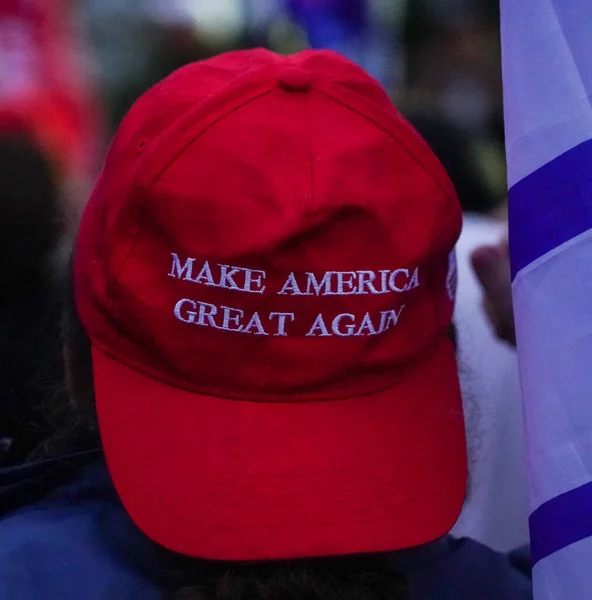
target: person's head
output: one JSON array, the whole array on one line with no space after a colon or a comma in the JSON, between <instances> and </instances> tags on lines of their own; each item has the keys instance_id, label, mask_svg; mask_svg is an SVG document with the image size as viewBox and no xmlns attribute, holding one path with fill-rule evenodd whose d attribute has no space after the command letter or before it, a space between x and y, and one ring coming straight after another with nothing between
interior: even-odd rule
<instances>
[{"instance_id":1,"label":"person's head","mask_svg":"<svg viewBox=\"0 0 592 600\"><path fill-rule=\"evenodd\" d=\"M62 206L59 186L47 156L25 122L0 110L0 393L0 437L5 441L0 448L0 463L20 463L52 429L46 418L48 406L63 378L59 352L59 301L52 292L54 259L63 233Z\"/></svg>"},{"instance_id":2,"label":"person's head","mask_svg":"<svg viewBox=\"0 0 592 600\"><path fill-rule=\"evenodd\" d=\"M394 108L379 85L355 65L330 52L306 52L286 58L261 50L229 54L181 69L140 99L121 125L82 221L74 257L73 295L84 331L70 326L70 382L75 398L94 396L102 442L112 479L125 507L139 528L157 543L194 561L199 586L185 598L352 598L403 598L404 582L394 571L388 552L426 544L446 534L458 517L465 493L466 467L463 422L454 346L449 337L455 290L454 245L460 232L461 212L452 185L435 156Z\"/></svg>"},{"instance_id":3,"label":"person's head","mask_svg":"<svg viewBox=\"0 0 592 600\"><path fill-rule=\"evenodd\" d=\"M34 138L24 129L12 129L5 131L0 124L0 209L2 216L0 223L0 248L2 252L0 272L2 283L0 291L0 303L20 303L24 294L38 287L39 283L47 273L49 256L54 252L63 233L63 225L59 188L50 162Z\"/></svg>"}]
</instances>

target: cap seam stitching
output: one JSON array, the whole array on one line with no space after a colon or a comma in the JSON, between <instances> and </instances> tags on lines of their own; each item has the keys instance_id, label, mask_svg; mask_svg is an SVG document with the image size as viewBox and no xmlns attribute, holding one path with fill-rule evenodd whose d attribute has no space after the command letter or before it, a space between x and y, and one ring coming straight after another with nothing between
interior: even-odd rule
<instances>
[{"instance_id":1,"label":"cap seam stitching","mask_svg":"<svg viewBox=\"0 0 592 600\"><path fill-rule=\"evenodd\" d=\"M454 199L442 185L438 179L434 177L427 165L402 141L380 123L370 116L341 100L330 93L318 88L314 88L321 94L368 121L373 124L386 134L396 143L405 150L408 155L412 158L433 181L449 201ZM439 329L439 316L437 304L435 301L432 305L434 313L435 324Z\"/></svg>"},{"instance_id":2,"label":"cap seam stitching","mask_svg":"<svg viewBox=\"0 0 592 600\"><path fill-rule=\"evenodd\" d=\"M277 85L261 92L256 95L249 98L240 104L235 106L230 110L220 115L213 121L203 129L202 129L183 146L159 171L150 182L147 187L151 188L157 184L164 173L179 156L192 144L198 139L221 121L231 115L235 112L266 95L278 90Z\"/></svg>"},{"instance_id":3,"label":"cap seam stitching","mask_svg":"<svg viewBox=\"0 0 592 600\"><path fill-rule=\"evenodd\" d=\"M145 188L144 198L139 207L138 227L128 251L123 259L119 268L114 275L114 284L117 285L121 278L129 259L136 247L142 231L148 199L148 192L159 180L162 175L186 148L200 136L225 117L252 101L273 91L278 86L268 87L265 91L246 99L229 111L221 114L215 120L193 137L168 161L157 172L143 187L138 183L138 187ZM254 65L230 81L221 89L206 96L203 101L204 103L213 98L224 94L239 80L248 80L248 75L257 70L264 72L263 68ZM159 100L158 96L163 94L163 90L170 81L169 76L154 86L154 96L153 103ZM184 115L184 122L188 121L203 107L203 103ZM176 122L155 138L155 141L164 134L179 126L179 122ZM143 162L149 159L154 152L152 149L144 158ZM271 80L267 86L272 86ZM183 69L190 65L186 65Z\"/></svg>"},{"instance_id":4,"label":"cap seam stitching","mask_svg":"<svg viewBox=\"0 0 592 600\"><path fill-rule=\"evenodd\" d=\"M427 165L404 143L390 131L379 122L363 112L350 105L345 101L326 91L316 86L316 91L350 111L370 122L386 134L401 147L405 150L408 155L411 156L414 161L421 166L422 170L431 178L448 200L453 198L436 177L434 177Z\"/></svg>"},{"instance_id":5,"label":"cap seam stitching","mask_svg":"<svg viewBox=\"0 0 592 600\"><path fill-rule=\"evenodd\" d=\"M245 106L258 99L277 90L277 87L273 87L260 93L253 97L249 98L239 105L221 115L217 118L205 128L201 130L184 145L158 172L146 187L147 187L144 199L141 204L139 224L130 248L122 262L121 266L115 277L115 283L118 284L125 270L125 268L139 241L143 227L146 210L148 203L149 192L158 182L165 172L178 157L194 142L222 120Z\"/></svg>"}]
</instances>

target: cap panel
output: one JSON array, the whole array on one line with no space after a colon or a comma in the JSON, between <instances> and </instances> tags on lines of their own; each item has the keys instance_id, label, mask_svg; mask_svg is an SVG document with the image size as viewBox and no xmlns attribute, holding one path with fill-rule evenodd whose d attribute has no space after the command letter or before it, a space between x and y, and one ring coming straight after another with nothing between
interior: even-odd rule
<instances>
[{"instance_id":1,"label":"cap panel","mask_svg":"<svg viewBox=\"0 0 592 600\"><path fill-rule=\"evenodd\" d=\"M222 380L230 380L233 394L278 393L286 390L273 385L272 373L283 355L274 353L269 347L277 344L281 333L293 325L291 317L273 313L287 312L273 299L281 287L271 290L269 281L273 276L272 256L276 248L302 229L302 206L310 197L310 154L304 97L277 90L230 114L196 139L162 174L152 188L146 205L143 231L123 273L121 284L117 286L119 331L125 332L125 348L112 338L105 342L118 357L134 356L140 369L154 370L155 375L189 389L210 389L213 381L223 385L210 393L220 394L225 390ZM175 306L185 297L188 301L181 306L179 317L188 321L193 303L199 303L208 314L215 311L212 321L205 317L202 326L182 321L174 315ZM232 275L224 281L230 288L235 284L251 290L223 289L206 283L220 284L223 270ZM250 377L257 380L257 386L250 391L237 384ZM260 316L246 335L235 330L246 326L256 313ZM188 280L198 277L206 262L208 273L200 284ZM211 325L224 326L226 306L227 331L220 331ZM182 271L189 259L191 272ZM235 266L244 270L232 273Z\"/></svg>"},{"instance_id":2,"label":"cap panel","mask_svg":"<svg viewBox=\"0 0 592 600\"><path fill-rule=\"evenodd\" d=\"M433 271L447 258L432 253L441 242L436 236L439 206L444 207L443 192L422 166L381 129L363 117L320 94L293 94L279 90L254 100L224 117L189 144L150 188L145 205L142 231L112 294L116 303L117 328L101 331L101 343L124 362L134 356L134 366L156 378L187 389L220 396L283 401L353 396L382 389L405 376L406 370L432 353L440 330L436 321L432 283Z\"/></svg>"},{"instance_id":3,"label":"cap panel","mask_svg":"<svg viewBox=\"0 0 592 600\"><path fill-rule=\"evenodd\" d=\"M434 297L434 309L440 330L446 331L452 318L456 288L456 261L452 250L460 234L462 226L462 214L454 187L442 165L426 143L417 132L393 107L391 102L380 102L378 95L360 94L345 85L337 85L331 78L319 80L316 90L327 95L330 99L359 114L391 136L395 143L424 169L424 173L436 183L442 193L434 196L435 205L429 209L428 214L438 214L436 225L436 233L431 250L436 264L440 265L435 272L430 284ZM402 181L415 182L404 171ZM323 55L323 60L329 58Z\"/></svg>"},{"instance_id":4,"label":"cap panel","mask_svg":"<svg viewBox=\"0 0 592 600\"><path fill-rule=\"evenodd\" d=\"M258 65L247 72L241 73L228 81L224 87L216 88L207 96L193 96L194 86L189 82L178 82L182 90L188 89L193 101L187 111L178 101L187 94L169 93L158 102L168 107L164 112L170 121L172 115L180 114L169 127L164 128L156 135L150 135L153 127L146 127L146 133L136 148L138 153L142 155L137 166L138 177L130 178L135 182L128 199L120 213L114 209L111 213L113 224L111 236L120 241L109 258L115 269L111 279L116 281L135 243L141 224L146 199L150 196L149 189L162 173L184 150L196 138L222 118L252 101L268 93L277 86L276 69L266 64L262 67ZM202 86L197 86L197 90L201 91Z\"/></svg>"},{"instance_id":5,"label":"cap panel","mask_svg":"<svg viewBox=\"0 0 592 600\"><path fill-rule=\"evenodd\" d=\"M180 69L151 89L137 101L123 121L111 145L102 171L82 219L77 240L75 267L76 300L81 318L91 338L106 346L114 336L119 336L114 319L117 309L112 300L113 289L135 243L143 221L143 212L150 185L184 147L225 114L276 87L277 56L267 51L261 51L247 57L250 70L245 69L245 57L232 53ZM132 349L122 340L126 350Z\"/></svg>"},{"instance_id":6,"label":"cap panel","mask_svg":"<svg viewBox=\"0 0 592 600\"><path fill-rule=\"evenodd\" d=\"M408 129L393 109L390 119L385 115L381 123L368 119L357 105L353 110L321 93L312 94L310 119L314 153L313 171L314 191L320 217L338 207L349 206L373 214L373 234L364 240L355 236L348 242L356 256L347 256L347 262L359 270L405 269L418 275L412 289L390 296L367 297L363 300L370 307L377 303L377 310L388 310L383 300L406 305L397 330L390 332L391 340L377 340L359 358L362 364L402 369L423 356L450 322L453 309L453 299L447 295L444 280L448 271L448 256L460 232L461 215L454 191L435 177L431 168L431 151L427 146L407 144Z\"/></svg>"},{"instance_id":7,"label":"cap panel","mask_svg":"<svg viewBox=\"0 0 592 600\"><path fill-rule=\"evenodd\" d=\"M461 220L457 217L459 204L454 187L443 166L427 144L410 124L395 108L390 100L386 103L380 103L374 102L363 94L353 92L345 86L336 84L332 80L328 79L317 82L316 89L338 103L362 116L392 136L393 140L418 161L441 187L449 202L450 215L456 222Z\"/></svg>"},{"instance_id":8,"label":"cap panel","mask_svg":"<svg viewBox=\"0 0 592 600\"><path fill-rule=\"evenodd\" d=\"M276 90L229 114L194 140L163 173L150 190L150 203L154 204L151 219L159 223L160 232L147 232L146 236L168 230L172 241L176 239L189 246L178 250L186 250L191 257L196 250L223 260L251 254L271 254L279 244L301 227L303 209L308 203L311 195L309 130L305 96Z\"/></svg>"}]
</instances>

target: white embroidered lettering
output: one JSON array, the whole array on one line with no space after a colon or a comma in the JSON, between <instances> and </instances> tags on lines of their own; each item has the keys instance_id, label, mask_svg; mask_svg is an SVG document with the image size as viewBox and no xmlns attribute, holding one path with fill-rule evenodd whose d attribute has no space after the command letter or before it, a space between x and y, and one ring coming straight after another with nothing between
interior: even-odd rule
<instances>
[{"instance_id":1,"label":"white embroidered lettering","mask_svg":"<svg viewBox=\"0 0 592 600\"><path fill-rule=\"evenodd\" d=\"M332 326L332 330L335 335L342 337L348 337L354 335L355 325L353 324L355 321L355 317L353 314L345 313L339 315L333 319ZM344 326L344 331L341 331L339 327L343 318L351 319L352 324L348 324Z\"/></svg>"},{"instance_id":2,"label":"white embroidered lettering","mask_svg":"<svg viewBox=\"0 0 592 600\"><path fill-rule=\"evenodd\" d=\"M244 269L245 273L245 282L244 291L252 293L257 293L261 294L265 291L266 287L262 283L266 276L265 271L260 270L256 270ZM255 284L255 289L251 289L251 284Z\"/></svg>"},{"instance_id":3,"label":"white embroidered lettering","mask_svg":"<svg viewBox=\"0 0 592 600\"><path fill-rule=\"evenodd\" d=\"M244 333L251 333L250 329L256 328L255 335L265 335L265 336L269 335L264 329L261 322L260 317L256 311L251 318L249 322L244 329Z\"/></svg>"},{"instance_id":4,"label":"white embroidered lettering","mask_svg":"<svg viewBox=\"0 0 592 600\"><path fill-rule=\"evenodd\" d=\"M202 326L206 326L205 320L207 319L210 327L218 328L213 317L217 314L217 310L216 306L203 302L198 302L199 306L199 315L196 324Z\"/></svg>"},{"instance_id":5,"label":"white embroidered lettering","mask_svg":"<svg viewBox=\"0 0 592 600\"><path fill-rule=\"evenodd\" d=\"M382 333L392 327L396 326L403 310L406 305L402 305L398 312L395 310L381 311L381 320L379 329L377 333Z\"/></svg>"},{"instance_id":6,"label":"white embroidered lettering","mask_svg":"<svg viewBox=\"0 0 592 600\"><path fill-rule=\"evenodd\" d=\"M189 299L180 299L176 304L174 308L174 314L177 319L186 323L194 323L196 313L195 311L197 307L195 302ZM187 310L185 305L189 305L192 310Z\"/></svg>"},{"instance_id":7,"label":"white embroidered lettering","mask_svg":"<svg viewBox=\"0 0 592 600\"><path fill-rule=\"evenodd\" d=\"M349 271L350 272L337 272L337 295L349 295L356 294L356 285L355 281L357 273ZM346 286L349 289L346 292Z\"/></svg>"},{"instance_id":8,"label":"white embroidered lettering","mask_svg":"<svg viewBox=\"0 0 592 600\"><path fill-rule=\"evenodd\" d=\"M293 295L306 295L302 292L301 292L294 274L292 271L288 277L284 284L282 288L278 293L280 295L288 294Z\"/></svg>"},{"instance_id":9,"label":"white embroidered lettering","mask_svg":"<svg viewBox=\"0 0 592 600\"><path fill-rule=\"evenodd\" d=\"M331 271L327 271L324 275L319 284L314 273L306 272L307 280L306 291L305 295L312 295L311 288L312 287L316 295L335 295L331 290L331 278L336 272Z\"/></svg>"},{"instance_id":10,"label":"white embroidered lettering","mask_svg":"<svg viewBox=\"0 0 592 600\"><path fill-rule=\"evenodd\" d=\"M382 294L389 293L388 282L388 276L390 272L389 270L380 270L381 278L381 286L380 293Z\"/></svg>"},{"instance_id":11,"label":"white embroidered lettering","mask_svg":"<svg viewBox=\"0 0 592 600\"><path fill-rule=\"evenodd\" d=\"M314 323L309 331L306 335L307 337L319 335L324 337L325 336L332 336L328 331L323 318L323 314L319 314L315 319ZM318 329L320 332L318 335L316 332Z\"/></svg>"},{"instance_id":12,"label":"white embroidered lettering","mask_svg":"<svg viewBox=\"0 0 592 600\"><path fill-rule=\"evenodd\" d=\"M205 261L200 272L197 277L193 281L196 283L204 283L209 286L215 286L215 285L209 265L208 261Z\"/></svg>"},{"instance_id":13,"label":"white embroidered lettering","mask_svg":"<svg viewBox=\"0 0 592 600\"><path fill-rule=\"evenodd\" d=\"M241 332L243 329L243 325L239 324L244 315L244 311L234 308L223 306L219 307L224 311L223 316L223 323L221 329L230 331L234 331ZM231 322L236 327L230 327Z\"/></svg>"},{"instance_id":14,"label":"white embroidered lettering","mask_svg":"<svg viewBox=\"0 0 592 600\"><path fill-rule=\"evenodd\" d=\"M290 272L277 294L297 296L371 295L406 292L420 286L419 267L390 270L326 271L321 274L307 272L299 273L300 283L295 272ZM220 306L182 297L174 306L173 313L176 319L185 323L259 336L286 337L290 335L290 324L298 320L297 312L265 312L266 322L264 327L259 313L226 306ZM208 286L259 294L266 292L266 271L222 264L196 263L196 258L181 259L177 253L171 253L170 277ZM329 337L372 336L396 327L405 305L396 309L372 313L343 313L326 317L321 313L317 314L305 337ZM456 267L453 253L449 259L449 270L446 283L450 296L455 292ZM196 276L196 266L200 264L201 268ZM338 308L344 309L343 303Z\"/></svg>"},{"instance_id":15,"label":"white embroidered lettering","mask_svg":"<svg viewBox=\"0 0 592 600\"><path fill-rule=\"evenodd\" d=\"M274 336L287 336L285 329L286 318L287 320L288 316L293 323L295 317L294 313L282 313L272 312L269 317L271 321L271 319L277 317L278 319L278 326L277 333L274 334Z\"/></svg>"},{"instance_id":16,"label":"white embroidered lettering","mask_svg":"<svg viewBox=\"0 0 592 600\"><path fill-rule=\"evenodd\" d=\"M359 329L355 334L357 336L363 336L366 329L368 331L367 335L375 335L377 332L374 327L369 313L366 313L363 318L362 322Z\"/></svg>"},{"instance_id":17,"label":"white embroidered lettering","mask_svg":"<svg viewBox=\"0 0 592 600\"><path fill-rule=\"evenodd\" d=\"M357 293L358 295L370 293L373 294L385 293L389 291L387 290L378 292L374 287L373 283L376 278L375 272L370 271L358 271L358 289ZM364 291L367 286L368 291Z\"/></svg>"},{"instance_id":18,"label":"white embroidered lettering","mask_svg":"<svg viewBox=\"0 0 592 600\"><path fill-rule=\"evenodd\" d=\"M240 272L241 269L227 265L220 264L220 281L217 287L230 289L237 290L241 289L236 283L233 279L233 276ZM230 272L228 271L230 268Z\"/></svg>"},{"instance_id":19,"label":"white embroidered lettering","mask_svg":"<svg viewBox=\"0 0 592 600\"><path fill-rule=\"evenodd\" d=\"M193 258L188 258L182 267L179 257L176 253L171 253L172 259L172 263L171 270L169 274L170 277L192 281L192 270L195 259Z\"/></svg>"},{"instance_id":20,"label":"white embroidered lettering","mask_svg":"<svg viewBox=\"0 0 592 600\"><path fill-rule=\"evenodd\" d=\"M402 288L397 286L396 278L399 274L403 274L407 279L409 276L409 271L406 269L397 269L391 273L389 280L389 286L392 291L399 292L403 292L407 290L407 285L405 284Z\"/></svg>"}]
</instances>

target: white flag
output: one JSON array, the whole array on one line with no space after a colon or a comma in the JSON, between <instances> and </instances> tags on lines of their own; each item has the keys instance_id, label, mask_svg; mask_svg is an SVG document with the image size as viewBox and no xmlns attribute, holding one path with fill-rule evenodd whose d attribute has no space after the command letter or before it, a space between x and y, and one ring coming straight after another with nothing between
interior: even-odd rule
<instances>
[{"instance_id":1,"label":"white flag","mask_svg":"<svg viewBox=\"0 0 592 600\"><path fill-rule=\"evenodd\" d=\"M530 522L535 600L590 600L592 596L592 106L592 0L501 0L506 137L509 181L510 237L515 315L522 392L524 404L531 506Z\"/></svg>"}]
</instances>

